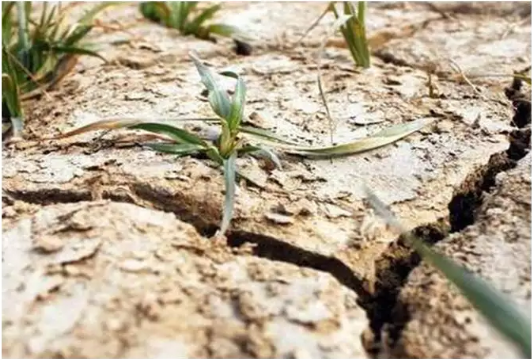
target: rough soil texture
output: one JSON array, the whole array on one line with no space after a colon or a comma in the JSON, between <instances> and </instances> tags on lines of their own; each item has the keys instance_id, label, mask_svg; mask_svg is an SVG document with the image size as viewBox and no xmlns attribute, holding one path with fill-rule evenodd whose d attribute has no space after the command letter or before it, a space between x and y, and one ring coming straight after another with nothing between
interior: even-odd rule
<instances>
[{"instance_id":1,"label":"rough soil texture","mask_svg":"<svg viewBox=\"0 0 532 359\"><path fill-rule=\"evenodd\" d=\"M329 274L289 264L279 263L232 251L225 243L209 240L197 234L193 227L178 220L171 214L146 209L130 204L100 201L48 206L4 233L4 350L11 357L86 357L91 358L114 357L256 357L267 358L294 355L298 357L366 357L361 342L352 338L360 336L367 323L365 312L356 304L357 295L339 283Z\"/></svg>"},{"instance_id":2,"label":"rough soil texture","mask_svg":"<svg viewBox=\"0 0 532 359\"><path fill-rule=\"evenodd\" d=\"M180 36L176 32L141 20L136 7L130 4L106 12L103 20L111 24L137 22L125 32L95 32L92 39L108 62L85 57L57 89L26 106L28 140L3 150L3 202L4 356L9 357L165 357L169 352L195 357L392 357L397 354L413 357L485 357L514 353L494 342L488 328L442 278L425 294L419 287L430 271L406 248L387 230L364 204L360 183L365 182L388 204L406 226L432 243L443 239L442 248L510 294L529 302L530 267L518 267L521 282L498 281L485 267L497 252L508 254L496 259L504 270L520 264L513 257L517 244L508 239L516 235L505 220L477 222L488 216L486 208L506 199L504 189L520 171L503 173L508 178L493 188L494 176L511 168L530 148L530 105L527 121L518 102L505 91L512 77L477 77L495 72L509 75L530 65L530 4L439 5L436 9L424 3L373 3L368 10L368 32L392 34L391 40L378 46L370 70L356 70L346 49L328 47L322 59L324 87L336 125L335 143L369 135L390 125L430 117L435 124L404 140L378 150L341 159L312 160L282 155L283 170L273 170L260 160L242 157L237 164L256 184L239 184L234 219L225 243L211 241L221 218L224 182L219 169L201 158L180 158L151 152L138 146L140 133L121 131L107 134L91 133L60 141L32 142L107 117L211 117L198 74L186 54L192 50L215 69L230 68L243 75L247 85L246 121L306 144L329 144L329 127L316 84L316 49L333 21L328 17L298 46L293 45L323 10L325 3L228 3L218 19L240 26L255 37L252 56L236 56L228 39L213 43ZM449 318L470 316L475 329L434 319L424 298L430 297L434 306ZM457 79L445 57L451 57L471 78L475 87ZM457 298L461 311L438 304L440 296ZM530 210L530 203L509 200L521 215ZM436 96L429 97L427 69L433 72ZM59 311L72 307L72 315L60 322ZM402 26L412 24L418 30L405 36ZM209 129L196 123L184 126L199 131ZM519 251L523 264L529 252ZM400 312L410 312L411 324Z\"/></svg>"},{"instance_id":3,"label":"rough soil texture","mask_svg":"<svg viewBox=\"0 0 532 359\"><path fill-rule=\"evenodd\" d=\"M530 174L531 154L518 162L517 167L496 177L497 185L484 201L476 222L462 231L452 234L437 244L437 248L473 272L488 280L509 296L530 317L530 246L531 240L530 217ZM407 315L407 322L396 345L392 349L391 357L416 358L426 357L439 358L465 357L508 358L520 358L519 353L501 338L499 334L486 325L484 320L458 292L435 270L424 263L413 271L401 292L395 312L397 323Z\"/></svg>"}]
</instances>

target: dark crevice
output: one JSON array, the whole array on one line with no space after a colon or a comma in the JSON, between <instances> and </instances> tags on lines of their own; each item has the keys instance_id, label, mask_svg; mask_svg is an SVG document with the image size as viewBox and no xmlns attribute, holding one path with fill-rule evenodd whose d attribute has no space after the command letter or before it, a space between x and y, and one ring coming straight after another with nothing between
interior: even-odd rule
<instances>
[{"instance_id":1,"label":"dark crevice","mask_svg":"<svg viewBox=\"0 0 532 359\"><path fill-rule=\"evenodd\" d=\"M452 232L457 232L474 223L477 215L477 211L480 207L483 201L483 194L491 191L495 183L495 177L500 173L515 167L517 162L527 154L530 150L530 127L531 117L530 94L524 94L521 92L522 86L522 80L515 78L510 87L505 89L505 94L512 103L514 111L514 115L511 122L517 128L509 134L510 146L506 151L492 155L487 164L468 176L460 188L458 189L448 207L450 215L451 229Z\"/></svg>"},{"instance_id":2,"label":"dark crevice","mask_svg":"<svg viewBox=\"0 0 532 359\"><path fill-rule=\"evenodd\" d=\"M387 250L375 261L376 275L372 290L368 289L369 284L359 277L341 260L303 249L271 236L235 230L228 233L227 238L228 246L239 247L246 243L254 244L253 252L255 256L288 263L329 273L345 286L357 293L361 307L367 312L373 338L364 342L365 347L369 354L379 358L385 353L383 349L393 347L401 335L403 329L409 318L409 314L404 303L398 301L399 294L412 270L421 263L420 257L400 238L390 244ZM506 151L492 155L488 163L467 177L448 205L449 217L414 229L412 233L428 244L434 244L443 239L450 233L462 230L476 220L476 212L483 202L483 193L493 189L496 175L514 167L517 161L526 155L530 148L530 102L526 105L520 93L520 88L515 81L506 93L516 110L512 122L517 127L510 135L510 146ZM130 189L135 196L150 203L154 208L174 213L179 219L194 226L199 233L208 238L216 232L221 210L209 202L199 203L185 194L146 184L134 184ZM5 192L10 198L43 205L91 200L91 191L68 191L57 189L32 191ZM105 192L103 197L120 202L134 202L126 195Z\"/></svg>"},{"instance_id":3,"label":"dark crevice","mask_svg":"<svg viewBox=\"0 0 532 359\"><path fill-rule=\"evenodd\" d=\"M90 191L72 191L55 188L49 189L28 190L16 191L4 190L4 194L12 200L17 200L33 204L43 205L44 206L59 203L70 203L84 201L89 201L92 199Z\"/></svg>"},{"instance_id":4,"label":"dark crevice","mask_svg":"<svg viewBox=\"0 0 532 359\"><path fill-rule=\"evenodd\" d=\"M396 241L390 244L386 251L375 261L376 276L373 294L367 303L363 303L363 308L367 311L373 336L371 341L363 343L369 354L376 358L382 352L383 346L388 347L397 339L408 320L408 312L397 306L397 299L400 291L412 270L420 264L421 260L420 256L408 246L403 237L399 237ZM418 227L410 232L426 243L431 245L441 240L447 236L449 229L447 219L440 219L438 222ZM386 337L382 336L386 332Z\"/></svg>"},{"instance_id":5,"label":"dark crevice","mask_svg":"<svg viewBox=\"0 0 532 359\"><path fill-rule=\"evenodd\" d=\"M209 237L215 234L218 228L218 224L216 218L221 218L221 210L215 206L210 202L199 203L185 193L178 192L174 193L160 187L156 187L140 183L132 185L131 189L136 196L152 204L154 208L168 212L174 213L178 219L192 225L202 236Z\"/></svg>"},{"instance_id":6,"label":"dark crevice","mask_svg":"<svg viewBox=\"0 0 532 359\"><path fill-rule=\"evenodd\" d=\"M233 231L228 234L227 244L233 247L239 247L246 243L254 244L253 250L253 254L259 257L275 261L279 261L294 264L298 266L311 268L317 270L329 273L345 286L356 292L362 304L368 302L371 297L370 293L366 290L364 281L355 274L352 269L340 260L336 258L309 251L293 245L279 239L265 235L241 231Z\"/></svg>"},{"instance_id":7,"label":"dark crevice","mask_svg":"<svg viewBox=\"0 0 532 359\"><path fill-rule=\"evenodd\" d=\"M514 115L511 122L516 128L509 135L510 146L507 150L491 156L487 164L470 174L456 192L448 206L449 212L449 218L440 220L440 222L415 229L414 233L425 242L433 244L445 238L449 233L458 232L475 222L478 211L483 203L484 193L492 191L496 183L495 179L498 174L515 167L518 161L528 154L530 150L530 125L531 121L530 94L521 94L521 80L515 78L512 84L505 92L514 109ZM386 357L388 352L387 348L393 348L400 338L403 328L409 320L410 315L405 303L398 301L398 297L403 286L412 270L420 264L421 260L418 254L413 251L399 238L396 242L392 243L376 262L376 285L371 304L363 306L367 311L373 333L372 341L363 343L369 354L375 357Z\"/></svg>"},{"instance_id":8,"label":"dark crevice","mask_svg":"<svg viewBox=\"0 0 532 359\"><path fill-rule=\"evenodd\" d=\"M467 177L455 194L448 206L451 226L451 232L459 232L475 222L478 211L483 201L483 196L485 192L489 192L495 184L495 176L501 172L511 169L515 165L508 158L505 152L492 155L487 164L478 169Z\"/></svg>"}]
</instances>

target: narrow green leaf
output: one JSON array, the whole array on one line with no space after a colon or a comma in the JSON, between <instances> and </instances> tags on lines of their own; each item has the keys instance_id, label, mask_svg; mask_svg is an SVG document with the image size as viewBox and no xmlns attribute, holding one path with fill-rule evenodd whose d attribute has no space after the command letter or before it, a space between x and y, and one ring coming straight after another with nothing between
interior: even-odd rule
<instances>
[{"instance_id":1,"label":"narrow green leaf","mask_svg":"<svg viewBox=\"0 0 532 359\"><path fill-rule=\"evenodd\" d=\"M296 146L272 143L268 145L282 150L288 153L297 154L305 156L317 157L332 156L342 156L355 154L384 146L399 140L419 130L433 122L431 119L423 119L403 124L395 125L371 136L348 143L327 147L310 147Z\"/></svg>"},{"instance_id":2,"label":"narrow green leaf","mask_svg":"<svg viewBox=\"0 0 532 359\"><path fill-rule=\"evenodd\" d=\"M23 1L17 1L17 13L18 25L19 37L18 41L20 46L21 51L26 52L30 50L28 26L28 19L29 15L26 11L27 9Z\"/></svg>"},{"instance_id":3,"label":"narrow green leaf","mask_svg":"<svg viewBox=\"0 0 532 359\"><path fill-rule=\"evenodd\" d=\"M212 24L207 27L209 35L211 33L226 37L231 37L234 35L240 35L241 31L237 27L229 25L223 24Z\"/></svg>"},{"instance_id":4,"label":"narrow green leaf","mask_svg":"<svg viewBox=\"0 0 532 359\"><path fill-rule=\"evenodd\" d=\"M366 2L364 1L359 1L358 4L358 20L363 26L365 23L365 18L366 6Z\"/></svg>"},{"instance_id":5,"label":"narrow green leaf","mask_svg":"<svg viewBox=\"0 0 532 359\"><path fill-rule=\"evenodd\" d=\"M190 52L189 55L193 61L200 75L202 82L207 89L209 93L208 98L211 106L216 114L225 119L227 119L231 111L231 103L227 94L219 85L210 69L204 65L198 57L192 52Z\"/></svg>"},{"instance_id":6,"label":"narrow green leaf","mask_svg":"<svg viewBox=\"0 0 532 359\"><path fill-rule=\"evenodd\" d=\"M189 14L189 7L185 1L178 1L173 3L175 3L175 8L177 9L176 14L176 22L177 28L181 31L183 31L185 27L186 19L188 18Z\"/></svg>"},{"instance_id":7,"label":"narrow green leaf","mask_svg":"<svg viewBox=\"0 0 532 359\"><path fill-rule=\"evenodd\" d=\"M142 2L140 5L140 11L144 17L152 21L162 23L165 25L169 25L170 10L164 2L158 1L156 2Z\"/></svg>"},{"instance_id":8,"label":"narrow green leaf","mask_svg":"<svg viewBox=\"0 0 532 359\"><path fill-rule=\"evenodd\" d=\"M84 37L92 30L93 26L89 25L77 25L71 32L62 42L61 45L65 47L69 46L74 45L78 42Z\"/></svg>"},{"instance_id":9,"label":"narrow green leaf","mask_svg":"<svg viewBox=\"0 0 532 359\"><path fill-rule=\"evenodd\" d=\"M14 2L2 2L2 42L3 46L8 46L11 44L13 24L12 21L11 12L14 6Z\"/></svg>"},{"instance_id":10,"label":"narrow green leaf","mask_svg":"<svg viewBox=\"0 0 532 359\"><path fill-rule=\"evenodd\" d=\"M227 120L230 130L235 133L238 131L244 112L245 101L246 93L246 88L245 84L242 79L239 75L235 73L230 71L220 73L223 75L235 78L237 79L237 83L235 93L232 98L230 114Z\"/></svg>"},{"instance_id":11,"label":"narrow green leaf","mask_svg":"<svg viewBox=\"0 0 532 359\"><path fill-rule=\"evenodd\" d=\"M81 25L86 25L90 24L96 15L105 9L111 6L119 5L122 3L118 1L105 1L107 2L100 3L100 4L93 7L82 16L78 21Z\"/></svg>"},{"instance_id":12,"label":"narrow green leaf","mask_svg":"<svg viewBox=\"0 0 532 359\"><path fill-rule=\"evenodd\" d=\"M225 197L224 204L223 217L219 233L220 236L223 236L229 227L233 215L235 199L236 185L236 161L237 155L236 150L228 159L224 160L224 168L225 190Z\"/></svg>"},{"instance_id":13,"label":"narrow green leaf","mask_svg":"<svg viewBox=\"0 0 532 359\"><path fill-rule=\"evenodd\" d=\"M417 252L427 261L443 273L447 279L453 283L479 312L488 320L490 324L518 346L525 357L529 357L531 352L531 339L532 335L530 318L518 310L512 300L497 290L490 284L479 277L474 275L453 261L429 247L421 240L407 231L386 206L372 191L365 187L366 196L378 215L379 215L398 232L404 235Z\"/></svg>"},{"instance_id":14,"label":"narrow green leaf","mask_svg":"<svg viewBox=\"0 0 532 359\"><path fill-rule=\"evenodd\" d=\"M163 134L168 136L178 143L193 144L201 146L205 148L209 146L206 142L197 136L191 133L179 128L170 125L159 123L151 122L153 123L139 123L128 127L132 129L140 129L156 133Z\"/></svg>"},{"instance_id":15,"label":"narrow green leaf","mask_svg":"<svg viewBox=\"0 0 532 359\"><path fill-rule=\"evenodd\" d=\"M187 30L191 32L192 33L196 33L198 30L203 24L206 21L213 17L216 12L220 10L221 6L221 4L217 4L212 6L211 6L206 9L199 14L195 19L188 24L187 25Z\"/></svg>"},{"instance_id":16,"label":"narrow green leaf","mask_svg":"<svg viewBox=\"0 0 532 359\"><path fill-rule=\"evenodd\" d=\"M54 137L51 139L59 139L66 138L82 134L84 133L102 130L114 130L131 127L145 123L162 123L163 125L170 126L164 123L165 122L200 121L213 122L218 122L221 120L208 118L204 119L198 118L169 118L165 117L157 118L138 118L117 118L102 120L83 126Z\"/></svg>"},{"instance_id":17,"label":"narrow green leaf","mask_svg":"<svg viewBox=\"0 0 532 359\"><path fill-rule=\"evenodd\" d=\"M190 155L198 152L205 151L205 149L203 146L194 144L187 143L179 144L157 143L148 143L143 145L156 151L165 153L176 154L181 156Z\"/></svg>"},{"instance_id":18,"label":"narrow green leaf","mask_svg":"<svg viewBox=\"0 0 532 359\"><path fill-rule=\"evenodd\" d=\"M213 146L211 146L207 149L206 153L208 157L220 166L224 164L224 159L219 153L217 148Z\"/></svg>"},{"instance_id":19,"label":"narrow green leaf","mask_svg":"<svg viewBox=\"0 0 532 359\"><path fill-rule=\"evenodd\" d=\"M96 57L104 61L105 62L107 62L107 60L99 54L96 52L83 48L72 46L58 46L54 45L49 49L57 53L70 54L82 55L86 55Z\"/></svg>"},{"instance_id":20,"label":"narrow green leaf","mask_svg":"<svg viewBox=\"0 0 532 359\"><path fill-rule=\"evenodd\" d=\"M21 119L23 115L19 95L19 90L17 85L9 75L3 72L2 77L2 97L3 101L5 100L11 116L11 118L17 118Z\"/></svg>"}]
</instances>

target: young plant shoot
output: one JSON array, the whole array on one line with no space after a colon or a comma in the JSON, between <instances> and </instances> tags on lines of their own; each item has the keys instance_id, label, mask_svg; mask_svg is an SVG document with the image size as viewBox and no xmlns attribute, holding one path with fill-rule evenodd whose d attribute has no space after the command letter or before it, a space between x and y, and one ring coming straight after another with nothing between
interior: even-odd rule
<instances>
[{"instance_id":1,"label":"young plant shoot","mask_svg":"<svg viewBox=\"0 0 532 359\"><path fill-rule=\"evenodd\" d=\"M422 119L403 124L395 125L381 131L372 136L348 143L327 147L315 147L301 146L289 140L282 138L271 132L243 125L246 96L246 87L242 78L234 72L223 72L218 74L236 79L236 85L234 93L231 97L219 84L214 73L194 54L190 55L208 92L208 101L217 118L176 119L164 118L146 120L142 119L111 119L99 121L63 134L52 139L64 138L91 131L127 128L144 130L164 136L165 142L147 143L146 146L154 150L181 156L202 153L223 168L225 179L225 198L222 222L218 234L223 236L228 229L233 215L237 176L254 183L237 170L236 159L240 155L259 153L274 163L278 168L282 164L273 149L310 158L352 155L387 145L413 133L430 124L431 120ZM218 134L215 139L200 136L169 124L170 122L191 121L218 122L219 126Z\"/></svg>"},{"instance_id":2,"label":"young plant shoot","mask_svg":"<svg viewBox=\"0 0 532 359\"><path fill-rule=\"evenodd\" d=\"M340 2L343 10L339 11L335 1L329 3L325 10L307 30L298 42L301 42L306 35L319 24L320 21L329 13L333 13L336 19L335 23L332 27L334 32L328 36L326 40L339 29L356 65L365 68L369 68L371 63L370 58L370 51L366 34L365 20L366 8L366 1L359 1L356 5L350 2ZM323 51L324 43L320 52L320 56Z\"/></svg>"},{"instance_id":3,"label":"young plant shoot","mask_svg":"<svg viewBox=\"0 0 532 359\"><path fill-rule=\"evenodd\" d=\"M176 29L185 36L192 35L200 39L214 41L215 39L214 35L232 38L241 52L249 51L250 45L245 42L245 37L239 29L233 26L219 23L207 24L223 6L220 4L211 5L203 9L198 8L198 2L194 1L169 1L167 2L142 2L140 5L140 11L145 18L163 25L170 28Z\"/></svg>"},{"instance_id":4,"label":"young plant shoot","mask_svg":"<svg viewBox=\"0 0 532 359\"><path fill-rule=\"evenodd\" d=\"M22 102L39 94L55 85L71 71L75 64L79 55L101 56L80 44L94 26L90 22L96 14L113 3L105 3L97 6L80 18L75 25L69 26L64 24L67 13L60 4L50 6L48 2L42 2L42 10L38 19L31 19L33 2L2 2L2 106L3 134L7 130L12 129L14 138L22 136L24 116L22 106Z\"/></svg>"}]
</instances>

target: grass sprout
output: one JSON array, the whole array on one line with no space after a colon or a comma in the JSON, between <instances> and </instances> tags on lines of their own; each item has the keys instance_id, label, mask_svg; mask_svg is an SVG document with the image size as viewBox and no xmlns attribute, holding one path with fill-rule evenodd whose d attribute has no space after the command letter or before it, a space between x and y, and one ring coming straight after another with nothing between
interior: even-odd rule
<instances>
[{"instance_id":1,"label":"grass sprout","mask_svg":"<svg viewBox=\"0 0 532 359\"><path fill-rule=\"evenodd\" d=\"M217 23L211 24L207 24L221 8L221 4L211 5L204 9L198 9L198 1L169 1L167 2L142 2L140 5L140 10L144 17L150 20L161 24L165 26L179 30L184 35L193 35L198 38L206 40L214 40L213 35L235 38L236 37L243 37L238 28L230 25Z\"/></svg>"},{"instance_id":2,"label":"grass sprout","mask_svg":"<svg viewBox=\"0 0 532 359\"><path fill-rule=\"evenodd\" d=\"M75 64L79 55L102 57L81 43L93 27L91 21L100 11L114 3L104 3L96 6L86 13L73 25L64 24L67 13L66 8L62 9L60 4L52 5L48 2L42 2L40 16L36 19L31 17L33 2L2 2L2 118L10 121L11 125L6 127L13 129L13 137L20 137L23 130L24 115L22 105L22 101L33 97L54 86L70 72Z\"/></svg>"},{"instance_id":3,"label":"grass sprout","mask_svg":"<svg viewBox=\"0 0 532 359\"><path fill-rule=\"evenodd\" d=\"M330 12L334 14L336 21L332 28L336 31L339 28L346 44L356 65L365 68L369 68L371 64L370 57L370 51L366 34L365 20L366 8L366 1L359 1L356 5L351 2L340 2L342 10L338 10L335 2L330 2L324 11L313 24L309 27L298 41L298 43L302 41L310 31L316 27L323 18ZM323 44L320 52L323 52ZM333 32L327 39L335 33Z\"/></svg>"},{"instance_id":4,"label":"grass sprout","mask_svg":"<svg viewBox=\"0 0 532 359\"><path fill-rule=\"evenodd\" d=\"M317 80L319 92L325 108L328 121L330 138L330 145L333 146L334 142L335 121L333 120L323 87L323 82L321 74L321 60L328 42L331 37L340 29L347 45L357 66L365 68L370 67L370 54L366 37L365 26L365 19L366 3L363 1L357 3L357 10L351 2L342 2L343 9L343 13L339 13L334 2L330 2L325 10L301 37L298 43L320 22L322 18L330 12L333 13L336 19L322 42L318 52L317 67Z\"/></svg>"},{"instance_id":5,"label":"grass sprout","mask_svg":"<svg viewBox=\"0 0 532 359\"><path fill-rule=\"evenodd\" d=\"M381 147L394 142L411 134L430 124L433 121L424 119L388 127L372 136L347 143L328 147L316 147L302 146L267 130L254 128L243 124L246 96L246 87L242 78L236 73L227 71L216 74L199 59L195 54L191 52L190 56L198 71L202 82L208 91L208 101L216 117L208 118L152 118L148 119L136 118L118 118L99 121L48 139L59 139L99 130L134 129L143 130L159 135L164 139L162 142L146 143L146 147L156 151L184 156L202 153L224 169L225 196L222 221L218 235L224 235L228 229L233 216L236 188L236 178L240 177L254 184L254 182L238 171L236 161L239 155L259 155L268 159L280 169L281 164L277 151L313 158L351 155ZM198 135L171 124L186 121L199 121L219 124L215 135ZM236 80L234 93L231 97L218 83L217 76L227 76Z\"/></svg>"},{"instance_id":6,"label":"grass sprout","mask_svg":"<svg viewBox=\"0 0 532 359\"><path fill-rule=\"evenodd\" d=\"M390 227L404 236L410 245L419 253L422 258L435 267L451 282L455 285L470 302L488 321L491 325L517 345L525 357L529 357L531 350L531 320L518 311L512 301L484 280L468 271L449 258L429 247L420 239L406 229L386 206L372 191L365 187L366 196L376 213L383 218Z\"/></svg>"}]
</instances>

